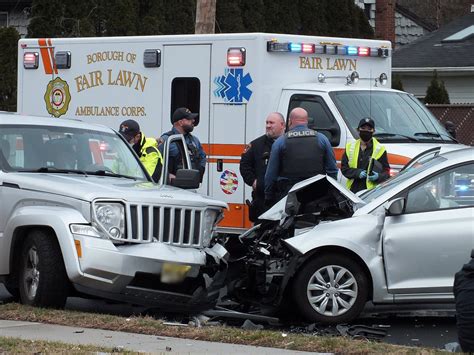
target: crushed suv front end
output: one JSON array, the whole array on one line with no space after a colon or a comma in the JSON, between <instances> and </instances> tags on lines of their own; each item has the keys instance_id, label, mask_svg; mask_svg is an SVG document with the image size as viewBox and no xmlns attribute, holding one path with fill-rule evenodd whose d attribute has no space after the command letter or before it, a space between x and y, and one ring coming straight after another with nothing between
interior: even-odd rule
<instances>
[{"instance_id":1,"label":"crushed suv front end","mask_svg":"<svg viewBox=\"0 0 474 355\"><path fill-rule=\"evenodd\" d=\"M71 280L75 288L80 292L101 297L172 310L196 310L212 307L217 299L226 275L228 254L225 248L213 239L215 227L222 215L222 206L209 206L199 207L120 201L112 200L96 200L92 202L92 224L71 224L70 229L74 239L80 268L80 276Z\"/></svg>"}]
</instances>

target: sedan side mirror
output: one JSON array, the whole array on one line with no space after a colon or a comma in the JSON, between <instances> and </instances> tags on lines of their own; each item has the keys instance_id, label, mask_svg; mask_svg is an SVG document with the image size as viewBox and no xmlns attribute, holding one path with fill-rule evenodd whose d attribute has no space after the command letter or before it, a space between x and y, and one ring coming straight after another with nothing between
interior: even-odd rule
<instances>
[{"instance_id":1,"label":"sedan side mirror","mask_svg":"<svg viewBox=\"0 0 474 355\"><path fill-rule=\"evenodd\" d=\"M200 182L200 173L198 170L190 169L178 169L176 173L176 177L172 181L172 185L184 189L195 189L199 188Z\"/></svg>"},{"instance_id":2,"label":"sedan side mirror","mask_svg":"<svg viewBox=\"0 0 474 355\"><path fill-rule=\"evenodd\" d=\"M390 201L386 204L385 208L389 216L397 216L402 214L404 210L405 204L405 198L401 197Z\"/></svg>"}]
</instances>

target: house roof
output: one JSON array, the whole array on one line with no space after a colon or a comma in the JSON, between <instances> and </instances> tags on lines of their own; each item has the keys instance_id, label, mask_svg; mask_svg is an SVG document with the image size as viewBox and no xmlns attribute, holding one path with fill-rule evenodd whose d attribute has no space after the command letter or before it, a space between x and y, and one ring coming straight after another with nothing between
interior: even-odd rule
<instances>
[{"instance_id":1,"label":"house roof","mask_svg":"<svg viewBox=\"0 0 474 355\"><path fill-rule=\"evenodd\" d=\"M455 20L435 31L427 34L419 39L408 44L393 52L392 64L393 68L431 68L474 67L474 11ZM445 39L457 34L454 41Z\"/></svg>"},{"instance_id":2,"label":"house roof","mask_svg":"<svg viewBox=\"0 0 474 355\"><path fill-rule=\"evenodd\" d=\"M409 19L418 25L422 27L428 31L434 31L437 27L425 21L413 12L409 10L409 9L398 4L396 4L395 7L395 11L402 15L403 16Z\"/></svg>"}]
</instances>

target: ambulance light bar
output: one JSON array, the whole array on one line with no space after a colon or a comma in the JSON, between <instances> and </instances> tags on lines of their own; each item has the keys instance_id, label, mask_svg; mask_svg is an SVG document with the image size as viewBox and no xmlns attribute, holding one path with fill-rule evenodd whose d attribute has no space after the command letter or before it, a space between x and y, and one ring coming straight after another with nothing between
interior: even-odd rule
<instances>
[{"instance_id":1,"label":"ambulance light bar","mask_svg":"<svg viewBox=\"0 0 474 355\"><path fill-rule=\"evenodd\" d=\"M319 45L310 43L284 42L279 42L272 40L274 41L267 41L267 52L279 52L302 53L338 55L360 56L381 57L385 58L389 56L389 48L375 48L359 46L346 46L338 44L323 44Z\"/></svg>"},{"instance_id":2,"label":"ambulance light bar","mask_svg":"<svg viewBox=\"0 0 474 355\"><path fill-rule=\"evenodd\" d=\"M38 52L25 52L23 56L23 64L25 69L37 69L39 65L39 56Z\"/></svg>"},{"instance_id":3,"label":"ambulance light bar","mask_svg":"<svg viewBox=\"0 0 474 355\"><path fill-rule=\"evenodd\" d=\"M237 48L229 48L227 52L227 65L230 66L244 66L246 61L246 52L245 48L241 47Z\"/></svg>"}]
</instances>

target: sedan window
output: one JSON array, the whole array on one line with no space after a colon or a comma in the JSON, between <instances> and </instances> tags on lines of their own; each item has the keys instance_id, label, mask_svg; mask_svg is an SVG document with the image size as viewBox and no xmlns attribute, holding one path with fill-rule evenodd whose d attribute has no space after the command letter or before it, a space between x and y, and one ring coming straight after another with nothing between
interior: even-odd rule
<instances>
[{"instance_id":1,"label":"sedan window","mask_svg":"<svg viewBox=\"0 0 474 355\"><path fill-rule=\"evenodd\" d=\"M408 194L405 212L410 213L434 211L444 209L468 207L474 206L474 163L461 166L443 172L410 190Z\"/></svg>"}]
</instances>

